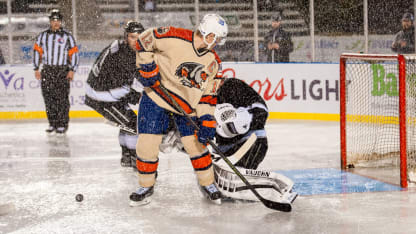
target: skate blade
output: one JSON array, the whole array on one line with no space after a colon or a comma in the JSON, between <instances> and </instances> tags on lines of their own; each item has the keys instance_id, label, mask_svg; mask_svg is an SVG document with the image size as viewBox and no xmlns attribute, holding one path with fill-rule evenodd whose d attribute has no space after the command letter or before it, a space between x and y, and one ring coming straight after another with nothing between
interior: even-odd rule
<instances>
[{"instance_id":1,"label":"skate blade","mask_svg":"<svg viewBox=\"0 0 416 234\"><path fill-rule=\"evenodd\" d=\"M128 204L132 207L143 206L148 204L152 201L151 200L148 196L148 198L146 198L141 201L130 201L130 204Z\"/></svg>"},{"instance_id":2,"label":"skate blade","mask_svg":"<svg viewBox=\"0 0 416 234\"><path fill-rule=\"evenodd\" d=\"M222 201L220 197L220 199L212 200L211 200L208 198L209 201L216 205L221 205Z\"/></svg>"},{"instance_id":3,"label":"skate blade","mask_svg":"<svg viewBox=\"0 0 416 234\"><path fill-rule=\"evenodd\" d=\"M201 197L208 200L208 201L217 205L221 205L222 199L222 198L217 199L215 200L211 200L208 195L206 195L203 191L199 190L199 193Z\"/></svg>"}]
</instances>

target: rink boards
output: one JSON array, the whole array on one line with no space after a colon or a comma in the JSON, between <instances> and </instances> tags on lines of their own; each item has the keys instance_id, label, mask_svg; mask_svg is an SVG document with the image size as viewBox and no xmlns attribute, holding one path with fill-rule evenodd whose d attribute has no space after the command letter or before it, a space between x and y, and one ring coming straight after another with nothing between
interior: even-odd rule
<instances>
[{"instance_id":1,"label":"rink boards","mask_svg":"<svg viewBox=\"0 0 416 234\"><path fill-rule=\"evenodd\" d=\"M297 119L339 121L339 87L338 76L339 64L333 64L290 63L276 64L248 63L223 63L224 77L237 77L245 81L252 87L265 99L269 109L269 119ZM23 119L46 118L43 101L40 89L40 82L35 79L32 65L5 65L0 67L0 119ZM90 68L88 64L79 67L71 84L70 101L71 105L70 118L78 118L101 117L84 104L85 84Z\"/></svg>"}]
</instances>

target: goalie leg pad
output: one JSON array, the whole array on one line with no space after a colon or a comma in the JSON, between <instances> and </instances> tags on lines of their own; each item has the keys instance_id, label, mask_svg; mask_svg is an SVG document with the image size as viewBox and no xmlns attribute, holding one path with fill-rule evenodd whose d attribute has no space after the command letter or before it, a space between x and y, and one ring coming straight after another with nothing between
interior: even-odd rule
<instances>
[{"instance_id":1,"label":"goalie leg pad","mask_svg":"<svg viewBox=\"0 0 416 234\"><path fill-rule=\"evenodd\" d=\"M286 177L277 173L266 171L238 168L242 175L247 179L261 196L269 200L278 202L289 203L293 202L297 195L293 197L292 189L293 185L293 181ZM214 163L215 182L218 188L225 197L242 200L257 201L259 200L232 170L220 164Z\"/></svg>"},{"instance_id":2,"label":"goalie leg pad","mask_svg":"<svg viewBox=\"0 0 416 234\"><path fill-rule=\"evenodd\" d=\"M267 138L257 138L256 142L255 143L245 155L234 165L237 166L250 169L256 169L263 160L267 152L268 148Z\"/></svg>"},{"instance_id":3,"label":"goalie leg pad","mask_svg":"<svg viewBox=\"0 0 416 234\"><path fill-rule=\"evenodd\" d=\"M146 134L140 134L137 142L136 149L137 157L136 164L139 174L139 184L143 187L152 187L155 183L155 175L157 170L158 164L158 159L159 145L162 139L162 135Z\"/></svg>"}]
</instances>

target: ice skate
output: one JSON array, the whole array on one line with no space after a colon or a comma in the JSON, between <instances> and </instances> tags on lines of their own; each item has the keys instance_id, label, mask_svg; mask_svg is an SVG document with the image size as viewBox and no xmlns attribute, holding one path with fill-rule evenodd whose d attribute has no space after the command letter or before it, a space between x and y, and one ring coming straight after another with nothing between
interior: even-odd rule
<instances>
[{"instance_id":1,"label":"ice skate","mask_svg":"<svg viewBox=\"0 0 416 234\"><path fill-rule=\"evenodd\" d=\"M130 195L130 206L134 207L148 204L151 201L150 196L153 194L154 190L154 186L148 187L142 187L140 186L137 190Z\"/></svg>"},{"instance_id":2,"label":"ice skate","mask_svg":"<svg viewBox=\"0 0 416 234\"><path fill-rule=\"evenodd\" d=\"M56 136L60 136L61 137L65 136L66 132L67 129L64 127L58 127L56 130Z\"/></svg>"},{"instance_id":3,"label":"ice skate","mask_svg":"<svg viewBox=\"0 0 416 234\"><path fill-rule=\"evenodd\" d=\"M130 153L126 152L125 151L122 155L121 160L120 158L120 163L122 167L131 167L132 165L132 161Z\"/></svg>"},{"instance_id":4,"label":"ice skate","mask_svg":"<svg viewBox=\"0 0 416 234\"><path fill-rule=\"evenodd\" d=\"M48 136L52 136L55 135L55 131L56 131L55 127L51 126L50 126L44 131L46 132Z\"/></svg>"},{"instance_id":5,"label":"ice skate","mask_svg":"<svg viewBox=\"0 0 416 234\"><path fill-rule=\"evenodd\" d=\"M213 183L207 186L200 186L200 190L206 198L216 204L220 205L221 203L221 197L222 197L221 193L216 186L215 183Z\"/></svg>"}]
</instances>

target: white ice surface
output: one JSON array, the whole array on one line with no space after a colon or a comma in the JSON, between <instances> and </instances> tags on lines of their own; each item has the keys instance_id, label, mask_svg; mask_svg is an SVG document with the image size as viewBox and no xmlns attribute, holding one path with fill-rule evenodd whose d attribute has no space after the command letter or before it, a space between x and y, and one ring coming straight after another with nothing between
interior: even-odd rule
<instances>
[{"instance_id":1,"label":"white ice surface","mask_svg":"<svg viewBox=\"0 0 416 234\"><path fill-rule=\"evenodd\" d=\"M120 151L118 144L118 130L111 126L103 124L103 120L93 121L72 120L66 138L59 140L54 137L47 137L43 131L48 125L43 121L0 122L0 204L14 204L15 210L0 217L0 233L193 233L251 233L416 233L416 189L399 192L384 192L300 196L295 202L291 213L277 212L264 207L261 203L224 203L220 206L208 202L200 196L192 167L187 156L180 153L160 155L159 174L152 201L148 206L129 208L128 201L129 194L137 187L137 176L129 169L119 167ZM262 169L283 170L318 168L339 168L339 125L333 122L280 121L266 125L269 142L269 152L261 166ZM84 194L84 201L80 203L75 201L75 196L78 192Z\"/></svg>"}]
</instances>

